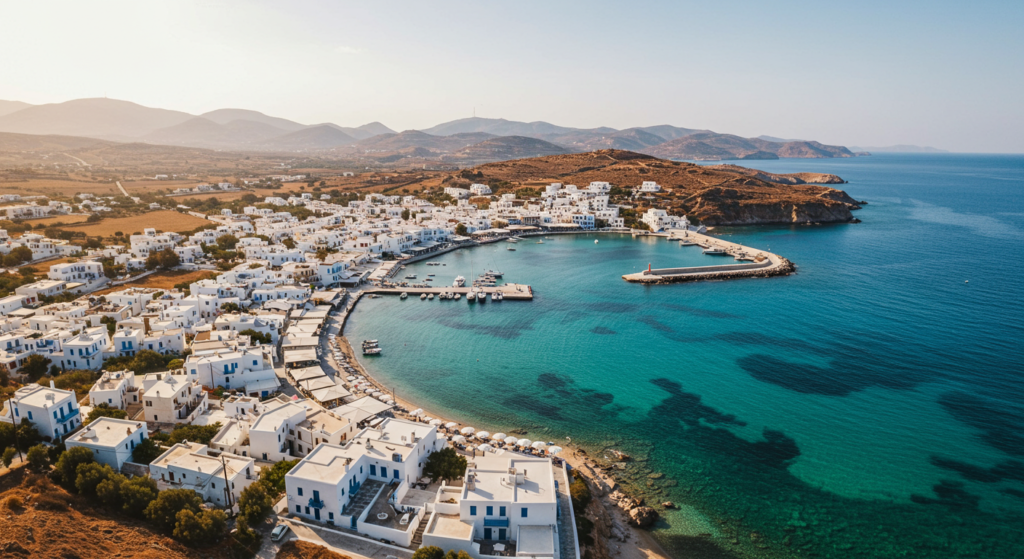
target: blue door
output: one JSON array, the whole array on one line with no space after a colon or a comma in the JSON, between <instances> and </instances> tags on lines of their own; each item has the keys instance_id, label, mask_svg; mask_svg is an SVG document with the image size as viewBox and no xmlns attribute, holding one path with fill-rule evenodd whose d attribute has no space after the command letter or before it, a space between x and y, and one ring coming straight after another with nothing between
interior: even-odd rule
<instances>
[{"instance_id":1,"label":"blue door","mask_svg":"<svg viewBox=\"0 0 1024 559\"><path fill-rule=\"evenodd\" d=\"M315 508L314 511L314 515L316 520L320 520L320 510L317 508Z\"/></svg>"},{"instance_id":2,"label":"blue door","mask_svg":"<svg viewBox=\"0 0 1024 559\"><path fill-rule=\"evenodd\" d=\"M488 540L492 539L492 528L484 528L484 540Z\"/></svg>"},{"instance_id":3,"label":"blue door","mask_svg":"<svg viewBox=\"0 0 1024 559\"><path fill-rule=\"evenodd\" d=\"M498 540L503 541L507 539L507 530L504 528L499 528L498 533Z\"/></svg>"}]
</instances>

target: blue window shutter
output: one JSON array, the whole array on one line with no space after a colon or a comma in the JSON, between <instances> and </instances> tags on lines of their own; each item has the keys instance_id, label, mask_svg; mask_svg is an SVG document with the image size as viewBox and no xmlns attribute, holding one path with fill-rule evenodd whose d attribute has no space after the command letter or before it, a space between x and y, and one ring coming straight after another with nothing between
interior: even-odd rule
<instances>
[{"instance_id":1,"label":"blue window shutter","mask_svg":"<svg viewBox=\"0 0 1024 559\"><path fill-rule=\"evenodd\" d=\"M487 506L486 509L486 515L489 516L493 516L493 506Z\"/></svg>"},{"instance_id":2,"label":"blue window shutter","mask_svg":"<svg viewBox=\"0 0 1024 559\"><path fill-rule=\"evenodd\" d=\"M298 490L298 496L303 496L303 492L301 487L299 487Z\"/></svg>"},{"instance_id":3,"label":"blue window shutter","mask_svg":"<svg viewBox=\"0 0 1024 559\"><path fill-rule=\"evenodd\" d=\"M499 516L503 517L506 516L506 508L505 506L501 506L500 508L499 506Z\"/></svg>"},{"instance_id":4,"label":"blue window shutter","mask_svg":"<svg viewBox=\"0 0 1024 559\"><path fill-rule=\"evenodd\" d=\"M477 511L477 507L475 506L470 506L470 515L472 516L476 516Z\"/></svg>"},{"instance_id":5,"label":"blue window shutter","mask_svg":"<svg viewBox=\"0 0 1024 559\"><path fill-rule=\"evenodd\" d=\"M528 508L524 507L521 510L521 517L526 518L528 517Z\"/></svg>"}]
</instances>

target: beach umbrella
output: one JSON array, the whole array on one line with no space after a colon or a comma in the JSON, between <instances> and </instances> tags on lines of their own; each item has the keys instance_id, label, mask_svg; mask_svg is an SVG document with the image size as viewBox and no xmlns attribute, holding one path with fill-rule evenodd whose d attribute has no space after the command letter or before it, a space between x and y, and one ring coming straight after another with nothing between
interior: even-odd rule
<instances>
[{"instance_id":1,"label":"beach umbrella","mask_svg":"<svg viewBox=\"0 0 1024 559\"><path fill-rule=\"evenodd\" d=\"M376 398L382 394L380 391L374 391L371 395Z\"/></svg>"},{"instance_id":2,"label":"beach umbrella","mask_svg":"<svg viewBox=\"0 0 1024 559\"><path fill-rule=\"evenodd\" d=\"M525 447L523 448L530 446L533 441L529 439L519 439L517 444L519 445L517 446Z\"/></svg>"},{"instance_id":3,"label":"beach umbrella","mask_svg":"<svg viewBox=\"0 0 1024 559\"><path fill-rule=\"evenodd\" d=\"M423 420L428 423L434 420L434 418L427 416L422 418L424 419Z\"/></svg>"},{"instance_id":4,"label":"beach umbrella","mask_svg":"<svg viewBox=\"0 0 1024 559\"><path fill-rule=\"evenodd\" d=\"M461 435L456 435L452 437L452 442L459 444L463 444L467 441L466 437L465 437Z\"/></svg>"},{"instance_id":5,"label":"beach umbrella","mask_svg":"<svg viewBox=\"0 0 1024 559\"><path fill-rule=\"evenodd\" d=\"M494 450L494 446L493 448L490 444L486 444L479 445L477 448L482 451L489 451Z\"/></svg>"},{"instance_id":6,"label":"beach umbrella","mask_svg":"<svg viewBox=\"0 0 1024 559\"><path fill-rule=\"evenodd\" d=\"M347 376L346 379L348 381L353 381L357 377L349 375L351 376Z\"/></svg>"},{"instance_id":7,"label":"beach umbrella","mask_svg":"<svg viewBox=\"0 0 1024 559\"><path fill-rule=\"evenodd\" d=\"M411 414L410 415L414 417L418 417L424 415L424 410L420 408L419 408L409 413Z\"/></svg>"},{"instance_id":8,"label":"beach umbrella","mask_svg":"<svg viewBox=\"0 0 1024 559\"><path fill-rule=\"evenodd\" d=\"M382 402L387 403L390 398L385 394L383 394L377 398Z\"/></svg>"},{"instance_id":9,"label":"beach umbrella","mask_svg":"<svg viewBox=\"0 0 1024 559\"><path fill-rule=\"evenodd\" d=\"M374 390L372 387L365 389L364 393L371 394L375 391Z\"/></svg>"},{"instance_id":10,"label":"beach umbrella","mask_svg":"<svg viewBox=\"0 0 1024 559\"><path fill-rule=\"evenodd\" d=\"M502 433L498 432L500 433L495 433L491 438L495 440L501 441L505 440L508 436L504 433Z\"/></svg>"},{"instance_id":11,"label":"beach umbrella","mask_svg":"<svg viewBox=\"0 0 1024 559\"><path fill-rule=\"evenodd\" d=\"M547 453L550 455L554 455L559 453L563 450L561 447L557 446L551 446L547 448Z\"/></svg>"},{"instance_id":12,"label":"beach umbrella","mask_svg":"<svg viewBox=\"0 0 1024 559\"><path fill-rule=\"evenodd\" d=\"M511 436L508 436L503 439L505 443L510 445L514 445L519 441L517 440L520 440L515 437Z\"/></svg>"},{"instance_id":13,"label":"beach umbrella","mask_svg":"<svg viewBox=\"0 0 1024 559\"><path fill-rule=\"evenodd\" d=\"M461 435L470 436L475 432L475 429L471 427L465 427L460 430Z\"/></svg>"},{"instance_id":14,"label":"beach umbrella","mask_svg":"<svg viewBox=\"0 0 1024 559\"><path fill-rule=\"evenodd\" d=\"M452 428L457 426L459 424L456 422L448 422L443 425L447 428Z\"/></svg>"},{"instance_id":15,"label":"beach umbrella","mask_svg":"<svg viewBox=\"0 0 1024 559\"><path fill-rule=\"evenodd\" d=\"M486 440L490 437L490 433L487 431L481 431L476 434L476 437L482 440Z\"/></svg>"},{"instance_id":16,"label":"beach umbrella","mask_svg":"<svg viewBox=\"0 0 1024 559\"><path fill-rule=\"evenodd\" d=\"M433 419L429 421L429 424L433 426L436 426L441 424L441 420L437 419Z\"/></svg>"},{"instance_id":17,"label":"beach umbrella","mask_svg":"<svg viewBox=\"0 0 1024 559\"><path fill-rule=\"evenodd\" d=\"M541 441L534 441L531 446L535 449L540 450L544 449L547 445L545 442Z\"/></svg>"}]
</instances>

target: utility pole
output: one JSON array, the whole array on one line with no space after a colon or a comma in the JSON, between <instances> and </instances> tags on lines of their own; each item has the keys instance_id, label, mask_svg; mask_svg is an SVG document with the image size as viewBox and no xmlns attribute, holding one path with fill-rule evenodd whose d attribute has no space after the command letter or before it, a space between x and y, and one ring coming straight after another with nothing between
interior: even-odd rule
<instances>
[{"instance_id":1,"label":"utility pole","mask_svg":"<svg viewBox=\"0 0 1024 559\"><path fill-rule=\"evenodd\" d=\"M18 451L19 457L24 463L24 459L17 440L17 429L18 425L15 419L15 414L11 402L12 396L8 396L7 402L7 406L11 409L11 414L12 424L14 428L13 432L14 436L14 441L15 447Z\"/></svg>"},{"instance_id":2,"label":"utility pole","mask_svg":"<svg viewBox=\"0 0 1024 559\"><path fill-rule=\"evenodd\" d=\"M225 482L226 497L229 509L233 506L232 501L232 494L229 480L228 480L226 464L223 454L221 456L223 474Z\"/></svg>"}]
</instances>

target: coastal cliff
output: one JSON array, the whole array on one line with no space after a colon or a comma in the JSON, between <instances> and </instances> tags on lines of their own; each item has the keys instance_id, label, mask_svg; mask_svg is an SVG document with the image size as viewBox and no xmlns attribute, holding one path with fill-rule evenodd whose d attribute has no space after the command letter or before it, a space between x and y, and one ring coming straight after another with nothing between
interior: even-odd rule
<instances>
[{"instance_id":1,"label":"coastal cliff","mask_svg":"<svg viewBox=\"0 0 1024 559\"><path fill-rule=\"evenodd\" d=\"M842 190L822 185L846 183L840 176L821 173L776 174L732 165L700 166L692 163L666 160L634 152L618 150L601 150L596 152L557 155L491 163L453 173L442 180L440 185L468 187L472 182L490 185L494 195L516 192L519 199L536 198L547 184L556 182L584 187L593 182L610 182L609 203L618 205L627 227L643 227L638 218L649 208L663 209L674 215L687 215L692 222L718 226L733 225L838 223L854 223L859 221L851 214L863 205ZM646 181L656 182L662 188L655 192L640 192L633 189Z\"/></svg>"}]
</instances>

